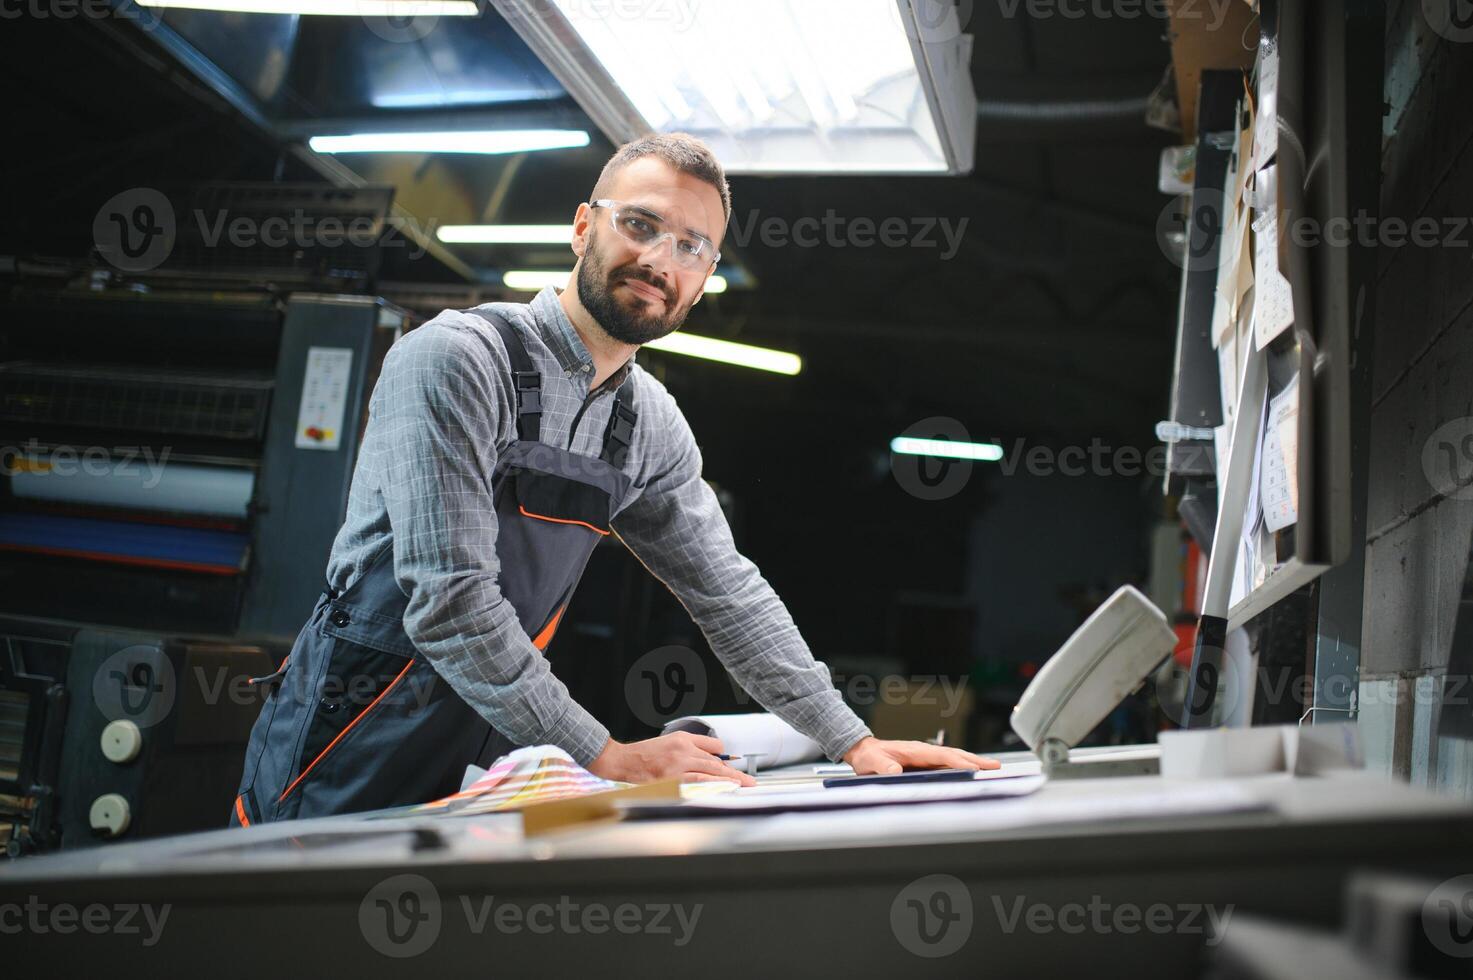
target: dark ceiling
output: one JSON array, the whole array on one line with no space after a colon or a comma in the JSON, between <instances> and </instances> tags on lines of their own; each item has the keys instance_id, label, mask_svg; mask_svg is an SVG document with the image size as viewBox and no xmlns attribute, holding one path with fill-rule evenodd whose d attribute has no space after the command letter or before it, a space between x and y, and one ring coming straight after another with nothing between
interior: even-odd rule
<instances>
[{"instance_id":1,"label":"dark ceiling","mask_svg":"<svg viewBox=\"0 0 1473 980\"><path fill-rule=\"evenodd\" d=\"M1167 200L1155 187L1158 153L1175 138L1143 123L1143 103L1170 59L1159 19L1031 18L1019 7L969 3L974 82L981 105L975 173L949 178L733 177L736 228L771 217L939 219L966 230L953 256L943 247L808 248L727 238L736 277L754 282L703 302L688 323L693 331L796 350L807 360L799 380L771 379L649 352L644 362L663 371L672 389L697 399L721 382L730 399L715 414L794 412L871 432L878 441L929 415L954 416L975 436L1150 443L1149 423L1162 416L1169 376L1177 271L1158 248L1154 226ZM568 220L612 148L496 13L442 21L419 40L387 40L381 26L350 18L291 18L173 12L155 29L153 16L12 21L0 70L13 94L6 171L3 253L76 257L87 253L92 216L103 200L127 187L191 180L322 180L344 164L369 181L394 183L398 202L425 226L467 222L550 223ZM321 129L506 120L513 118L573 124L595 133L590 148L515 156L356 156L325 162L281 137ZM411 283L451 283L513 267L567 267L562 250L458 247L412 262L390 257L380 288L412 299ZM494 284L474 297L497 297Z\"/></svg>"}]
</instances>

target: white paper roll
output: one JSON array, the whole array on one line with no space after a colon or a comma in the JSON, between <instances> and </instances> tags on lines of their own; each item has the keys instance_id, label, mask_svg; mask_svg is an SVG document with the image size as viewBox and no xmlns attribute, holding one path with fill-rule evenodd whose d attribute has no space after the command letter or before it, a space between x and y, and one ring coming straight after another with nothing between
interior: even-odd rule
<instances>
[{"instance_id":1,"label":"white paper roll","mask_svg":"<svg viewBox=\"0 0 1473 980\"><path fill-rule=\"evenodd\" d=\"M254 469L182 463L163 463L157 458L139 457L129 461L120 457L103 459L54 456L18 456L10 466L12 493L19 498L95 506L236 518L245 518L255 482Z\"/></svg>"},{"instance_id":2,"label":"white paper roll","mask_svg":"<svg viewBox=\"0 0 1473 980\"><path fill-rule=\"evenodd\" d=\"M793 727L774 715L759 712L738 714L709 714L684 717L670 721L664 726L662 734L683 731L715 737L721 741L724 752L731 755L759 757L759 769L767 769L824 758L822 748L812 739L796 731Z\"/></svg>"}]
</instances>

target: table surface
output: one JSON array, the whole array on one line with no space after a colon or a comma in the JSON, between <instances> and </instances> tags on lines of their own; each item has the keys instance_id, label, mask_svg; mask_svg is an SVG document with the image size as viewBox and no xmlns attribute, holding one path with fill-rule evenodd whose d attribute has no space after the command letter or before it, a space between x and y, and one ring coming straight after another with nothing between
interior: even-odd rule
<instances>
[{"instance_id":1,"label":"table surface","mask_svg":"<svg viewBox=\"0 0 1473 980\"><path fill-rule=\"evenodd\" d=\"M831 812L648 821L599 822L524 840L518 815L380 817L363 815L302 820L100 846L19 860L0 867L0 889L22 882L223 874L242 870L309 871L316 867L413 868L445 864L538 865L545 874L549 862L730 855L737 856L860 848L870 851L971 842L1035 842L1045 849L1069 838L1101 839L1113 835L1169 837L1175 834L1216 832L1224 841L1237 841L1233 833L1275 828L1318 832L1306 842L1335 846L1337 829L1402 834L1419 824L1466 830L1473 841L1473 804L1365 773L1345 772L1326 776L1298 777L1285 773L1217 780L1184 780L1145 776L1049 781L1031 796L1014 799L888 806ZM1030 771L1029 753L995 753L1009 770ZM773 780L810 766L764 776L769 789Z\"/></svg>"},{"instance_id":2,"label":"table surface","mask_svg":"<svg viewBox=\"0 0 1473 980\"><path fill-rule=\"evenodd\" d=\"M1142 776L1052 781L1025 798L878 807L840 812L600 823L523 840L517 814L379 819L364 815L236 828L22 859L0 870L0 908L146 906L171 913L157 945L141 948L136 935L40 932L13 947L17 964L52 968L60 956L73 967L191 974L208 962L215 977L259 976L261 956L232 952L261 939L263 956L289 956L294 975L375 975L408 966L423 976L484 978L490 962L504 975L700 975L708 980L796 975L1037 977L1198 976L1206 953L1201 924L1160 935L1111 926L1077 934L1038 930L1003 913L1010 908L1216 909L1335 927L1348 878L1358 867L1444 878L1473 871L1473 805L1360 772L1309 778L1281 773L1225 780L1191 781ZM652 929L631 935L581 928L503 930L480 914L494 903L498 909L686 909L706 923L678 942ZM956 953L938 959L916 944L905 896L939 878L969 909ZM435 909L432 944L414 960L387 960L379 943L385 889L402 901L410 887ZM1015 754L1003 762L1026 770Z\"/></svg>"}]
</instances>

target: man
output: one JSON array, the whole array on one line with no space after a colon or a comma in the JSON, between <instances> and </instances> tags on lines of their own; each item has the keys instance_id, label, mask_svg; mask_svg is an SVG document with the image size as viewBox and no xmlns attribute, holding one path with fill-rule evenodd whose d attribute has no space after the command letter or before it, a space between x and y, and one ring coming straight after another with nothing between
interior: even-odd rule
<instances>
[{"instance_id":1,"label":"man","mask_svg":"<svg viewBox=\"0 0 1473 980\"><path fill-rule=\"evenodd\" d=\"M714 269L732 205L723 170L705 145L686 135L640 138L617 151L573 219L574 288L544 291L528 305L496 304L438 316L393 345L375 389L344 525L336 538L327 570L328 586L280 672L258 681L271 689L251 739L233 822L243 824L420 802L456 791L465 767L521 745L553 743L601 778L638 782L662 779L753 781L721 760L719 740L682 733L621 744L570 696L543 656L596 541L613 532L679 597L727 668L763 705L861 773L899 772L904 766L996 767L992 760L924 743L877 740L842 701L825 667L814 660L786 609L754 565L739 554L713 492L701 479L702 457L686 420L665 388L633 362L637 347L679 329Z\"/></svg>"}]
</instances>

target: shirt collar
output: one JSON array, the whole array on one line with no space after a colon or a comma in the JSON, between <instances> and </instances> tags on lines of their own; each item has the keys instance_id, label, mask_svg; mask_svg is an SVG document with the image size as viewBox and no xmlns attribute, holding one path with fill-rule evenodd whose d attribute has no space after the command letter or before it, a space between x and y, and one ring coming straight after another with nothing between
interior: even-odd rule
<instances>
[{"instance_id":1,"label":"shirt collar","mask_svg":"<svg viewBox=\"0 0 1473 980\"><path fill-rule=\"evenodd\" d=\"M565 371L592 376L594 368L593 359L562 307L557 289L548 285L535 296L530 305L539 333ZM636 361L632 355L605 383L608 388L616 388L624 382Z\"/></svg>"}]
</instances>

